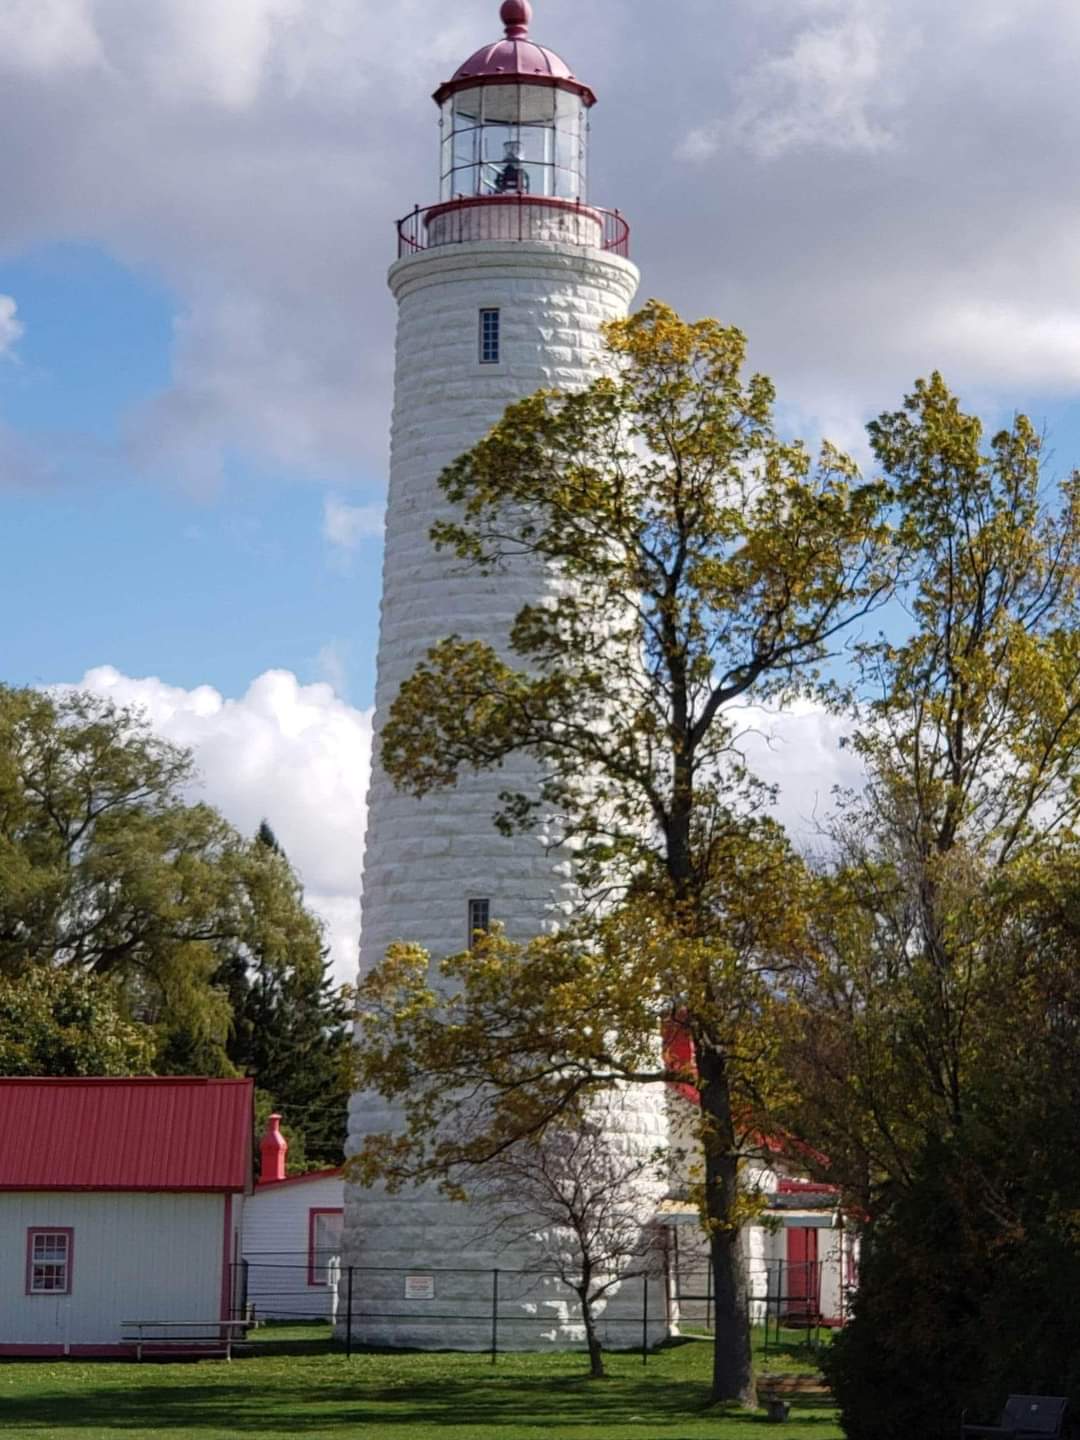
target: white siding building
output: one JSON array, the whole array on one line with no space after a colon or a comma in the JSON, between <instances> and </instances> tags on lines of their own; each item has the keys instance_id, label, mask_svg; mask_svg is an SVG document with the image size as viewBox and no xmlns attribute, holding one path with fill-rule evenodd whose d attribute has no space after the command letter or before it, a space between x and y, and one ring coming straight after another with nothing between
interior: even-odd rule
<instances>
[{"instance_id":1,"label":"white siding building","mask_svg":"<svg viewBox=\"0 0 1080 1440\"><path fill-rule=\"evenodd\" d=\"M275 1320L332 1318L335 1267L340 1263L345 1181L341 1168L285 1178L286 1143L280 1132L280 1117L275 1115L261 1144L260 1182L245 1204L242 1247L243 1265L242 1298L258 1320Z\"/></svg>"},{"instance_id":2,"label":"white siding building","mask_svg":"<svg viewBox=\"0 0 1080 1440\"><path fill-rule=\"evenodd\" d=\"M251 1173L252 1085L248 1080L122 1079L0 1080L3 1143L0 1147L0 1356L81 1356L131 1353L124 1337L125 1321L160 1322L163 1327L199 1326L212 1335L215 1322L230 1319L243 1204Z\"/></svg>"}]
</instances>

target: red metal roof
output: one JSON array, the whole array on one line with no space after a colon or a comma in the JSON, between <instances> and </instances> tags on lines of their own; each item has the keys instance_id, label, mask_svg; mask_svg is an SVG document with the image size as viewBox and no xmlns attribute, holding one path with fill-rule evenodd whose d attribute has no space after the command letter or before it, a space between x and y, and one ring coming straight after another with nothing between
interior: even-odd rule
<instances>
[{"instance_id":1,"label":"red metal roof","mask_svg":"<svg viewBox=\"0 0 1080 1440\"><path fill-rule=\"evenodd\" d=\"M836 1196L840 1194L839 1187L825 1182L819 1182L781 1177L778 1181L777 1193L790 1195L795 1194L820 1195Z\"/></svg>"},{"instance_id":2,"label":"red metal roof","mask_svg":"<svg viewBox=\"0 0 1080 1440\"><path fill-rule=\"evenodd\" d=\"M253 1081L173 1078L83 1079L0 1079L0 1190L44 1190L245 1191L250 1183Z\"/></svg>"},{"instance_id":3,"label":"red metal roof","mask_svg":"<svg viewBox=\"0 0 1080 1440\"><path fill-rule=\"evenodd\" d=\"M256 1187L257 1193L265 1193L278 1190L284 1187L294 1186L306 1183L343 1177L345 1173L344 1166L313 1171L286 1177L280 1180L259 1181Z\"/></svg>"},{"instance_id":4,"label":"red metal roof","mask_svg":"<svg viewBox=\"0 0 1080 1440\"><path fill-rule=\"evenodd\" d=\"M494 83L548 84L579 94L587 106L595 105L596 97L592 90L577 79L566 62L554 52L528 39L528 29L532 16L531 5L525 0L506 0L500 14L506 28L505 38L485 45L460 66L450 81L441 86L434 97L440 104L450 95L473 84Z\"/></svg>"}]
</instances>

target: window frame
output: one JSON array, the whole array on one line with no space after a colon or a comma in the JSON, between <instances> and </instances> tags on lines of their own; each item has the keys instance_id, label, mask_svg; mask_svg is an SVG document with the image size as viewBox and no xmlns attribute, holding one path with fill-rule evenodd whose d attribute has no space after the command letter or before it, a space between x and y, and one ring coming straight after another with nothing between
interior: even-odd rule
<instances>
[{"instance_id":1,"label":"window frame","mask_svg":"<svg viewBox=\"0 0 1080 1440\"><path fill-rule=\"evenodd\" d=\"M482 306L479 311L478 356L480 365L497 365L501 363L501 306ZM494 337L493 354L489 354L490 338L486 323L492 315L494 319Z\"/></svg>"},{"instance_id":2,"label":"window frame","mask_svg":"<svg viewBox=\"0 0 1080 1440\"><path fill-rule=\"evenodd\" d=\"M314 1288L327 1288L327 1280L318 1278L317 1252L315 1243L318 1217L330 1215L344 1216L344 1206L336 1207L309 1207L308 1216L308 1245L307 1286Z\"/></svg>"},{"instance_id":3,"label":"window frame","mask_svg":"<svg viewBox=\"0 0 1080 1440\"><path fill-rule=\"evenodd\" d=\"M467 946L471 949L475 942L476 932L490 933L491 927L491 898L479 897L473 897L467 901ZM473 924L474 916L474 908L478 906L483 906L486 918L483 924Z\"/></svg>"},{"instance_id":4,"label":"window frame","mask_svg":"<svg viewBox=\"0 0 1080 1440\"><path fill-rule=\"evenodd\" d=\"M42 1297L68 1296L72 1294L74 1251L74 1227L53 1225L27 1227L25 1291L27 1296ZM61 1262L41 1260L35 1262L34 1250L36 1238L44 1236L63 1236L65 1243L65 1259ZM35 1288L34 1283L35 1264L63 1264L64 1288Z\"/></svg>"}]
</instances>

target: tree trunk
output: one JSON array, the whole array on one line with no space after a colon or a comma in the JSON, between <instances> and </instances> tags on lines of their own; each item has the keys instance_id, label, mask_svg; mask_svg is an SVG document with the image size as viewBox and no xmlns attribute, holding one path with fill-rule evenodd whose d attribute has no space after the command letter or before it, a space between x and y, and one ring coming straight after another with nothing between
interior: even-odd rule
<instances>
[{"instance_id":1,"label":"tree trunk","mask_svg":"<svg viewBox=\"0 0 1080 1440\"><path fill-rule=\"evenodd\" d=\"M587 1287L578 1291L584 1325L586 1333L590 1368L589 1373L592 1380L605 1378L602 1346L597 1332L591 1299Z\"/></svg>"},{"instance_id":2,"label":"tree trunk","mask_svg":"<svg viewBox=\"0 0 1080 1440\"><path fill-rule=\"evenodd\" d=\"M739 1194L739 1164L728 1079L723 1055L702 1046L698 1056L701 1100L705 1127L705 1217L708 1226L715 1312L712 1399L717 1402L736 1402L752 1408L757 1404L752 1361L747 1280L739 1230L736 1223Z\"/></svg>"}]
</instances>

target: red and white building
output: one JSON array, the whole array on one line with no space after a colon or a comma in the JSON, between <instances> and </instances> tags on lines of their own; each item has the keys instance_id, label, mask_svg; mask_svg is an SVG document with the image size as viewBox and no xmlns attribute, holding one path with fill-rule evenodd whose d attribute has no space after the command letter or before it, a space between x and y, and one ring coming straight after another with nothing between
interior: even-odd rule
<instances>
[{"instance_id":1,"label":"red and white building","mask_svg":"<svg viewBox=\"0 0 1080 1440\"><path fill-rule=\"evenodd\" d=\"M750 1141L741 1183L761 1204L760 1216L742 1227L741 1242L753 1323L837 1327L846 1323L858 1275L859 1229L843 1211L839 1189L808 1177L799 1161L824 1163L825 1158L792 1141L761 1135ZM669 1229L674 1319L684 1324L697 1324L711 1311L711 1283L708 1276L708 1243L696 1205L677 1197L688 1194L691 1171L701 1163L697 1125L700 1094L689 1078L696 1075L696 1062L689 1030L676 1020L665 1027L664 1048L669 1064L687 1074L686 1081L669 1086L671 1132L681 1158L672 1175L672 1196L661 1204L658 1221Z\"/></svg>"},{"instance_id":2,"label":"red and white building","mask_svg":"<svg viewBox=\"0 0 1080 1440\"><path fill-rule=\"evenodd\" d=\"M272 1320L330 1318L332 1313L334 1269L340 1262L345 1179L342 1167L286 1177L287 1143L280 1130L280 1116L272 1115L260 1145L260 1181L245 1205L242 1248L244 1264L243 1300L259 1320Z\"/></svg>"},{"instance_id":3,"label":"red and white building","mask_svg":"<svg viewBox=\"0 0 1080 1440\"><path fill-rule=\"evenodd\" d=\"M250 1190L253 1087L251 1080L139 1078L131 1079L0 1079L0 1356L96 1356L128 1353L134 1348L124 1340L124 1322L159 1322L174 1326L197 1326L231 1318L234 1261L239 1253L244 1196Z\"/></svg>"}]
</instances>

